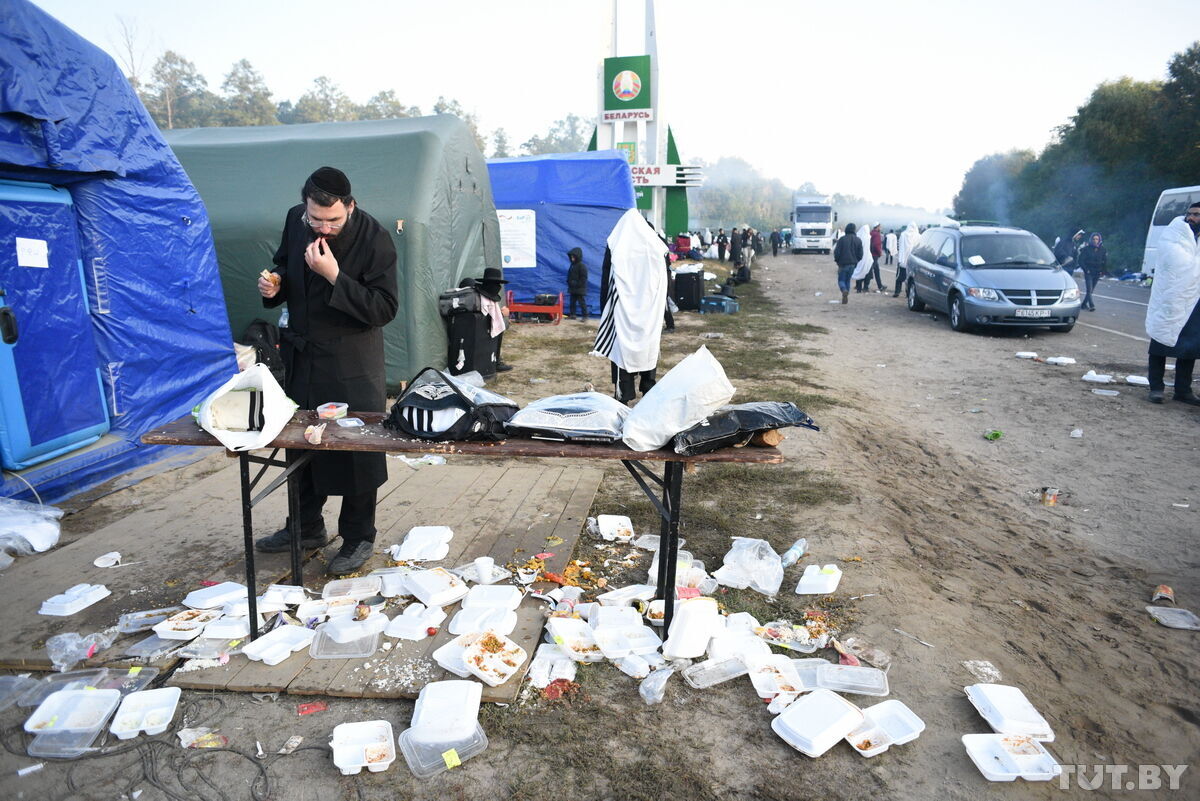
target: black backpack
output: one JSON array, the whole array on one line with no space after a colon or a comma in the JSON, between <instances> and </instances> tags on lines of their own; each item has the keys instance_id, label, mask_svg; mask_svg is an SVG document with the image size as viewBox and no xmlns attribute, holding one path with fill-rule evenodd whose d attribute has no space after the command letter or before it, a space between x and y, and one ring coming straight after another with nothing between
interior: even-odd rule
<instances>
[{"instance_id":1,"label":"black backpack","mask_svg":"<svg viewBox=\"0 0 1200 801\"><path fill-rule=\"evenodd\" d=\"M265 364L281 387L285 385L286 376L285 366L279 351L280 335L279 329L275 325L260 319L255 319L245 329L239 341L240 344L254 347L256 352L256 362Z\"/></svg>"},{"instance_id":2,"label":"black backpack","mask_svg":"<svg viewBox=\"0 0 1200 801\"><path fill-rule=\"evenodd\" d=\"M498 441L506 438L504 424L519 409L516 403L498 394L451 377L434 368L426 367L418 373L395 402L383 424L387 428L399 431L410 437L438 441Z\"/></svg>"}]
</instances>

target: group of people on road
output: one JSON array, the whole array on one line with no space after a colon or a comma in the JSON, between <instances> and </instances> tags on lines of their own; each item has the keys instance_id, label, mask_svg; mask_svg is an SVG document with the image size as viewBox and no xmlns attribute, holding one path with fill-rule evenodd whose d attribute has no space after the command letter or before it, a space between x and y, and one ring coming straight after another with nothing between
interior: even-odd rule
<instances>
[{"instance_id":1,"label":"group of people on road","mask_svg":"<svg viewBox=\"0 0 1200 801\"><path fill-rule=\"evenodd\" d=\"M1056 239L1053 252L1061 268L1071 274L1077 269L1083 269L1085 285L1085 295L1082 305L1083 309L1094 312L1096 309L1093 298L1093 291L1100 277L1106 272L1108 261L1102 234L1094 231L1089 237L1082 228L1073 226L1074 233L1069 233Z\"/></svg>"},{"instance_id":2,"label":"group of people on road","mask_svg":"<svg viewBox=\"0 0 1200 801\"><path fill-rule=\"evenodd\" d=\"M870 225L849 223L835 244L833 257L838 269L838 283L843 304L848 303L851 280L856 293L868 293L873 278L878 294L887 292L881 278L879 261L886 258L885 264L890 264L895 253L896 273L893 297L898 297L906 279L908 258L921 234L915 222L898 235L893 229L884 236L880 222Z\"/></svg>"}]
</instances>

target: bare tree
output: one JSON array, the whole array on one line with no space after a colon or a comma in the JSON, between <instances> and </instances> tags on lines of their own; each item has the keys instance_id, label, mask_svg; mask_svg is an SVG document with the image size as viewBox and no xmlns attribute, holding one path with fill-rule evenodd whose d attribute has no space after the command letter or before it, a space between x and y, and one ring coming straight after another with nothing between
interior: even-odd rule
<instances>
[{"instance_id":1,"label":"bare tree","mask_svg":"<svg viewBox=\"0 0 1200 801\"><path fill-rule=\"evenodd\" d=\"M117 42L113 45L116 51L119 64L125 72L132 87L140 96L142 92L142 75L148 45L139 43L138 29L136 21L122 16L117 16L118 31L117 36Z\"/></svg>"}]
</instances>

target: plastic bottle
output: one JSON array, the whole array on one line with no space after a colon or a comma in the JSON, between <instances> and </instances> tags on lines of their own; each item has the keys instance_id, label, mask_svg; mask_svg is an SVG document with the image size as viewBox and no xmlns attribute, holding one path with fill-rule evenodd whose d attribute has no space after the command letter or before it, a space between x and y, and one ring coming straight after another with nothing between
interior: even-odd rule
<instances>
[{"instance_id":1,"label":"plastic bottle","mask_svg":"<svg viewBox=\"0 0 1200 801\"><path fill-rule=\"evenodd\" d=\"M782 565L785 568L789 567L796 563L799 559L806 552L807 546L807 539L802 537L797 540L781 557Z\"/></svg>"}]
</instances>

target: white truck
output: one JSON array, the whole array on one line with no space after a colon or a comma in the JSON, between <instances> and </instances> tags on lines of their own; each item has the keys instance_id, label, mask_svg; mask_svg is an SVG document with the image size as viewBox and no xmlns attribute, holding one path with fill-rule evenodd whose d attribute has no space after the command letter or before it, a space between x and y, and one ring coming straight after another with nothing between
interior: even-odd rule
<instances>
[{"instance_id":1,"label":"white truck","mask_svg":"<svg viewBox=\"0 0 1200 801\"><path fill-rule=\"evenodd\" d=\"M830 197L796 193L793 200L793 210L790 216L793 226L791 248L792 253L799 253L805 250L814 250L828 255L833 247L833 229L838 215L833 211Z\"/></svg>"}]
</instances>

